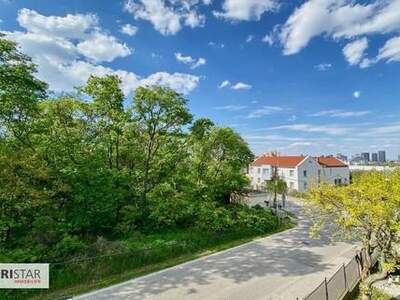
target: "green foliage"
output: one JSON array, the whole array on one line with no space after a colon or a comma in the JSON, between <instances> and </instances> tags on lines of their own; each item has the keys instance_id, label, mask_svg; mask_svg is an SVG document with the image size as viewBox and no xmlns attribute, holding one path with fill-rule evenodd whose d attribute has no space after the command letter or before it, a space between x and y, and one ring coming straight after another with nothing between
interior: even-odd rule
<instances>
[{"instance_id":1,"label":"green foliage","mask_svg":"<svg viewBox=\"0 0 400 300\"><path fill-rule=\"evenodd\" d=\"M241 230L253 233L269 232L277 227L276 218L268 211L230 204L230 193L241 191L249 183L242 171L254 157L244 140L230 128L219 128L209 119L199 119L192 124L192 116L187 106L187 101L181 94L164 87L141 87L136 90L133 99L125 99L117 76L112 75L101 77L91 76L85 86L79 88L75 95L47 98L46 84L35 78L36 67L27 56L19 52L15 44L0 36L0 261L27 262L54 262L109 251L108 242L117 239L127 239L160 231L181 229L217 233ZM132 104L123 105L131 100Z\"/></svg>"},{"instance_id":2,"label":"green foliage","mask_svg":"<svg viewBox=\"0 0 400 300\"><path fill-rule=\"evenodd\" d=\"M363 261L362 284L364 292L368 292L375 278L380 276L385 277L388 272L392 272L400 263L400 256L398 250L400 239L400 169L390 172L369 172L361 173L356 177L351 185L336 187L324 184L320 188L311 190L307 198L311 207L318 212L315 230L326 225L335 226L337 234L361 241L366 253L367 258ZM373 265L372 261L374 257L380 262L381 274L371 275Z\"/></svg>"}]
</instances>

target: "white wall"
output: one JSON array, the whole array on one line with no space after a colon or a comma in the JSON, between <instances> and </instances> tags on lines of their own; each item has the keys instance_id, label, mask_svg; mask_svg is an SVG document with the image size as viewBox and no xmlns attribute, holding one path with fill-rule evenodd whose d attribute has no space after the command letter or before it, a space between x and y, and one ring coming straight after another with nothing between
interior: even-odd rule
<instances>
[{"instance_id":1,"label":"white wall","mask_svg":"<svg viewBox=\"0 0 400 300\"><path fill-rule=\"evenodd\" d=\"M323 168L312 156L307 156L296 168L278 168L278 176L287 182L288 189L303 192L312 187L317 186L321 182L327 182L333 184L335 183L335 179L341 179L342 184L347 184L351 181L349 179L350 173L349 168L347 167ZM272 165L263 165L261 166L250 166L248 176L251 182L251 187L256 190L261 190L264 186L264 181L271 180L272 170ZM306 176L304 176L304 171L306 171Z\"/></svg>"},{"instance_id":2,"label":"white wall","mask_svg":"<svg viewBox=\"0 0 400 300\"><path fill-rule=\"evenodd\" d=\"M317 186L319 182L319 178L322 174L321 167L316 161L316 160L309 156L301 163L301 164L297 166L298 180L298 186L297 191L302 192L303 192L310 188L310 187ZM305 170L306 174L303 174Z\"/></svg>"},{"instance_id":3,"label":"white wall","mask_svg":"<svg viewBox=\"0 0 400 300\"><path fill-rule=\"evenodd\" d=\"M341 184L349 184L350 180L350 171L348 167L333 167L331 168L323 168L323 171L324 175L322 179L320 180L328 183L333 184L335 183L335 179L339 179L341 180Z\"/></svg>"},{"instance_id":4,"label":"white wall","mask_svg":"<svg viewBox=\"0 0 400 300\"><path fill-rule=\"evenodd\" d=\"M266 180L271 180L272 168L270 165L263 165L261 166L250 166L249 168L249 172L248 177L250 178L251 182L251 187L254 189L258 190L262 189Z\"/></svg>"}]
</instances>

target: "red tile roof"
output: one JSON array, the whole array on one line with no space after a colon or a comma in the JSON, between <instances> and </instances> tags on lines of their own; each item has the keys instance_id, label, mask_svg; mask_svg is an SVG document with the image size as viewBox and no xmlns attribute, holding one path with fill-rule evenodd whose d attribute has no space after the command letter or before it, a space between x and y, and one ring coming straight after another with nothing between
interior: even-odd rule
<instances>
[{"instance_id":1,"label":"red tile roof","mask_svg":"<svg viewBox=\"0 0 400 300\"><path fill-rule=\"evenodd\" d=\"M347 165L338 159L334 157L317 157L316 159L319 164L323 167L346 167Z\"/></svg>"},{"instance_id":2,"label":"red tile roof","mask_svg":"<svg viewBox=\"0 0 400 300\"><path fill-rule=\"evenodd\" d=\"M299 163L305 159L305 156L271 156L263 155L259 157L252 163L252 166L270 165L285 168L295 168Z\"/></svg>"}]
</instances>

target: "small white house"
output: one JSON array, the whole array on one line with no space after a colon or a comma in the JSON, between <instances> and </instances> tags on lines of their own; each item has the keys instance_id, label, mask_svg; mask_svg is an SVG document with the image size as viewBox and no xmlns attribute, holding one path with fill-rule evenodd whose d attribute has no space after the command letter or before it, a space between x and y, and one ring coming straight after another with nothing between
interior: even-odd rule
<instances>
[{"instance_id":1,"label":"small white house","mask_svg":"<svg viewBox=\"0 0 400 300\"><path fill-rule=\"evenodd\" d=\"M325 157L299 156L273 156L263 155L259 157L249 166L248 175L251 181L251 187L256 190L260 190L264 188L265 181L271 180L273 167L277 167L277 172L280 178L286 182L289 190L295 190L301 192L305 191L312 186L317 186L323 181L337 185L344 184L348 184L350 175L348 166L339 160L333 157Z\"/></svg>"}]
</instances>

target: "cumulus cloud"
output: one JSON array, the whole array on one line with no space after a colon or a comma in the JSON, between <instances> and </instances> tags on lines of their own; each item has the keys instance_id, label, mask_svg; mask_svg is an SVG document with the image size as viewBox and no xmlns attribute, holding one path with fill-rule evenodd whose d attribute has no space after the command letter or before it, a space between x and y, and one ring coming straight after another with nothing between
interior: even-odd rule
<instances>
[{"instance_id":1,"label":"cumulus cloud","mask_svg":"<svg viewBox=\"0 0 400 300\"><path fill-rule=\"evenodd\" d=\"M183 26L187 26L192 28L204 26L205 20L205 16L198 13L197 11L198 1L176 0L139 0L135 1L131 0L127 0L124 5L124 10L132 14L134 18L148 21L152 23L155 29L164 35L173 35L182 29Z\"/></svg>"},{"instance_id":2,"label":"cumulus cloud","mask_svg":"<svg viewBox=\"0 0 400 300\"><path fill-rule=\"evenodd\" d=\"M197 76L181 73L175 73L171 74L166 72L157 72L141 80L140 85L159 85L166 86L182 93L186 94L196 88L199 82L200 78Z\"/></svg>"},{"instance_id":3,"label":"cumulus cloud","mask_svg":"<svg viewBox=\"0 0 400 300\"><path fill-rule=\"evenodd\" d=\"M103 61L111 62L118 57L123 57L131 54L131 50L124 44L120 42L114 37L103 31L98 25L97 17L93 15L85 15L45 16L28 9L19 10L17 21L26 31L3 32L11 39L19 43L22 51L32 57L34 62L38 65L38 78L49 83L51 89L55 91L71 91L74 87L83 85L91 74L101 76L109 74L116 74L121 78L123 91L127 94L141 85L161 84L175 89L183 93L187 93L194 89L199 83L199 78L193 75L178 73L171 74L163 72L152 74L147 77L142 77L134 73L123 70L116 70L98 64Z\"/></svg>"},{"instance_id":4,"label":"cumulus cloud","mask_svg":"<svg viewBox=\"0 0 400 300\"><path fill-rule=\"evenodd\" d=\"M203 58L198 58L197 60L193 58L190 56L185 56L180 53L180 52L176 52L178 53L175 53L175 58L180 62L190 66L191 69L195 69L201 66L206 64L206 60Z\"/></svg>"},{"instance_id":5,"label":"cumulus cloud","mask_svg":"<svg viewBox=\"0 0 400 300\"><path fill-rule=\"evenodd\" d=\"M64 17L56 16L45 16L40 14L33 10L23 8L18 13L17 20L20 26L26 29L31 33L40 34L53 37L62 38L85 38L89 32L98 26L98 19L96 15L90 14L74 14L76 15L68 14Z\"/></svg>"},{"instance_id":6,"label":"cumulus cloud","mask_svg":"<svg viewBox=\"0 0 400 300\"><path fill-rule=\"evenodd\" d=\"M350 65L355 65L359 64L364 56L364 53L368 46L368 41L366 37L362 38L347 44L343 49L343 54Z\"/></svg>"},{"instance_id":7,"label":"cumulus cloud","mask_svg":"<svg viewBox=\"0 0 400 300\"><path fill-rule=\"evenodd\" d=\"M400 31L400 19L397 14L400 10L400 0L376 0L372 2L359 3L349 0L308 0L295 10L286 21L279 29L279 40L283 47L283 54L288 55L295 54L302 50L314 38L318 36L330 37L334 40L343 39L353 39L362 36L377 34L385 34ZM363 38L358 40L359 44L353 44L360 47L356 53L350 53L349 61L354 64L360 64L361 68L371 65L374 61L363 60L359 60L360 49L365 50L368 45L367 41Z\"/></svg>"},{"instance_id":8,"label":"cumulus cloud","mask_svg":"<svg viewBox=\"0 0 400 300\"><path fill-rule=\"evenodd\" d=\"M274 0L245 0L247 1L239 0L224 0L222 7L222 11L213 11L214 16L228 20L233 21L241 21L260 20L261 16L266 12L273 11L277 10L278 6L278 1Z\"/></svg>"},{"instance_id":9,"label":"cumulus cloud","mask_svg":"<svg viewBox=\"0 0 400 300\"><path fill-rule=\"evenodd\" d=\"M252 87L252 85L241 82L239 82L235 84L230 87L235 90L247 89L251 89Z\"/></svg>"},{"instance_id":10,"label":"cumulus cloud","mask_svg":"<svg viewBox=\"0 0 400 300\"><path fill-rule=\"evenodd\" d=\"M130 24L126 24L121 27L120 32L121 32L129 36L133 36L137 33L138 29L138 27L136 26L134 26Z\"/></svg>"},{"instance_id":11,"label":"cumulus cloud","mask_svg":"<svg viewBox=\"0 0 400 300\"><path fill-rule=\"evenodd\" d=\"M77 43L77 49L79 53L91 59L96 62L101 62L103 61L110 62L119 57L125 57L131 54L132 50L125 44L120 43L115 37L101 32L96 31L91 34L88 38L81 42Z\"/></svg>"}]
</instances>

